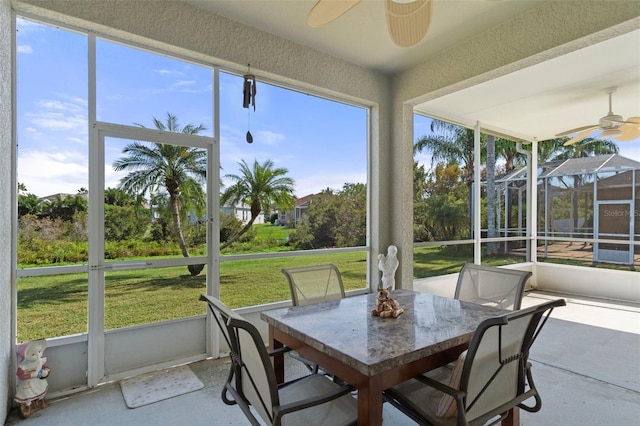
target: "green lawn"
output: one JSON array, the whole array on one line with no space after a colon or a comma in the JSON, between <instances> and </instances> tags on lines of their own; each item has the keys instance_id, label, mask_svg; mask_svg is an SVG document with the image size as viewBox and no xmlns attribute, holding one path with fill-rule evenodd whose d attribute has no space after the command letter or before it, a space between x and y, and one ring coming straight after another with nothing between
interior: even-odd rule
<instances>
[{"instance_id":1,"label":"green lawn","mask_svg":"<svg viewBox=\"0 0 640 426\"><path fill-rule=\"evenodd\" d=\"M168 268L121 271L107 271L105 277L105 329L112 329L204 314L206 306L198 300L199 295L205 292L205 279L206 269L197 277L190 276L185 266ZM333 263L341 272L346 290L365 288L366 284L366 254L362 252L220 262L220 292L222 301L232 308L251 306L291 299L285 277L281 274L281 268ZM86 273L22 278L18 279L18 340L22 341L81 333L87 330L88 277ZM444 248L432 246L415 249L414 268L416 278L435 276L457 272L465 262L473 262L473 256L462 248L454 247ZM268 225L257 225L257 239L286 240L289 230L284 227ZM493 266L522 261L516 257L496 257L482 262ZM273 250L282 250L281 245Z\"/></svg>"},{"instance_id":2,"label":"green lawn","mask_svg":"<svg viewBox=\"0 0 640 426\"><path fill-rule=\"evenodd\" d=\"M284 226L275 226L268 223L264 224L254 225L253 228L257 231L256 239L261 240L267 240L271 239L275 240L286 241L292 229L287 228Z\"/></svg>"},{"instance_id":3,"label":"green lawn","mask_svg":"<svg viewBox=\"0 0 640 426\"><path fill-rule=\"evenodd\" d=\"M198 301L199 294L205 293L205 271L197 277L190 276L185 267L108 272L105 276L105 328L110 329L205 314L205 305ZM340 269L346 290L366 287L366 256L364 252L327 255L221 262L220 291L222 301L232 308L256 305L290 299L290 295L286 279L280 272L281 268L327 263L333 263ZM88 275L84 273L23 278L18 280L18 340L22 341L87 332Z\"/></svg>"}]
</instances>

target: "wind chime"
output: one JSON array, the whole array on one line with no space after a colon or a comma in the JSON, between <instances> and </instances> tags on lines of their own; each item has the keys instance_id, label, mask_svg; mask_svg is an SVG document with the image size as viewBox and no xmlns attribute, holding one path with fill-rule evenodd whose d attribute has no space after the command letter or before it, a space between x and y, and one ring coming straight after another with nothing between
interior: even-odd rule
<instances>
[{"instance_id":1,"label":"wind chime","mask_svg":"<svg viewBox=\"0 0 640 426\"><path fill-rule=\"evenodd\" d=\"M250 131L250 106L253 106L254 113L255 111L256 82L255 76L250 73L250 65L248 65L248 72L244 75L243 94L243 107L248 109L248 130L246 134L246 140L249 144L253 142L253 137Z\"/></svg>"}]
</instances>

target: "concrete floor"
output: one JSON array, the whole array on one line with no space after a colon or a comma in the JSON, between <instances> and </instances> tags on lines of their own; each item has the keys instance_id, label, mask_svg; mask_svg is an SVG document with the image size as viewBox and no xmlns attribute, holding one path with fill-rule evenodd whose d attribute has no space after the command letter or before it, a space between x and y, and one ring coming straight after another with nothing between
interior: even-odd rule
<instances>
[{"instance_id":1,"label":"concrete floor","mask_svg":"<svg viewBox=\"0 0 640 426\"><path fill-rule=\"evenodd\" d=\"M531 356L534 378L543 400L542 410L537 413L521 412L521 424L526 426L591 425L634 426L640 423L640 306L607 302L583 298L565 297L569 304L565 307L556 309L532 350ZM205 385L205 389L134 409L127 409L118 383L104 385L96 389L71 396L50 401L50 406L31 415L30 419L20 420L15 409L9 416L5 425L145 425L247 425L248 422L238 407L225 405L220 398L221 385L226 379L229 367L228 358L192 363L191 368ZM384 424L394 426L415 425L389 404L384 405ZM523 307L534 305L561 296L536 292L527 294L523 301ZM298 362L288 359L286 375L292 377L303 372Z\"/></svg>"}]
</instances>

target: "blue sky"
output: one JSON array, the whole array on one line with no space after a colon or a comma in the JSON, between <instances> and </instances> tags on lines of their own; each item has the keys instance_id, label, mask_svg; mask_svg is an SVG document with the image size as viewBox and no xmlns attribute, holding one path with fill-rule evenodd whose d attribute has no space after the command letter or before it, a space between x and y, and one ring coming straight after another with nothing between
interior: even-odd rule
<instances>
[{"instance_id":1,"label":"blue sky","mask_svg":"<svg viewBox=\"0 0 640 426\"><path fill-rule=\"evenodd\" d=\"M244 160L251 165L256 158L260 163L271 158L277 167L285 167L295 182L295 193L300 197L328 188L339 189L346 183L366 182L367 113L365 109L327 100L263 83L258 80L255 112L242 107L242 78L221 72L220 85L221 134L220 147L222 174L236 174L238 161ZM87 40L84 35L19 20L18 31L18 182L25 184L28 192L41 196L57 193L76 193L80 187L88 187L87 156L87 105ZM212 113L213 71L209 68L123 46L104 40L97 40L97 114L100 121L129 125L137 123L153 128L152 116L164 121L168 112L177 116L181 125L202 123L207 129L202 135L213 136ZM110 166L120 155L120 146L108 141L105 153L106 157L105 177L107 186L115 187L119 177ZM254 139L253 144L247 144L245 136L249 127Z\"/></svg>"}]
</instances>

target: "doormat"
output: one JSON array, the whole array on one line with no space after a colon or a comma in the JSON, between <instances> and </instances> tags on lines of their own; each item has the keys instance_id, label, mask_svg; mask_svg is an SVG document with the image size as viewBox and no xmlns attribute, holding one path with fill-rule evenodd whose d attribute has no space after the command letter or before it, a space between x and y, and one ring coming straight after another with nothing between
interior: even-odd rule
<instances>
[{"instance_id":1,"label":"doormat","mask_svg":"<svg viewBox=\"0 0 640 426\"><path fill-rule=\"evenodd\" d=\"M126 404L129 408L135 408L153 403L198 390L203 388L204 385L187 365L182 365L177 367L153 372L122 380L120 385Z\"/></svg>"}]
</instances>

